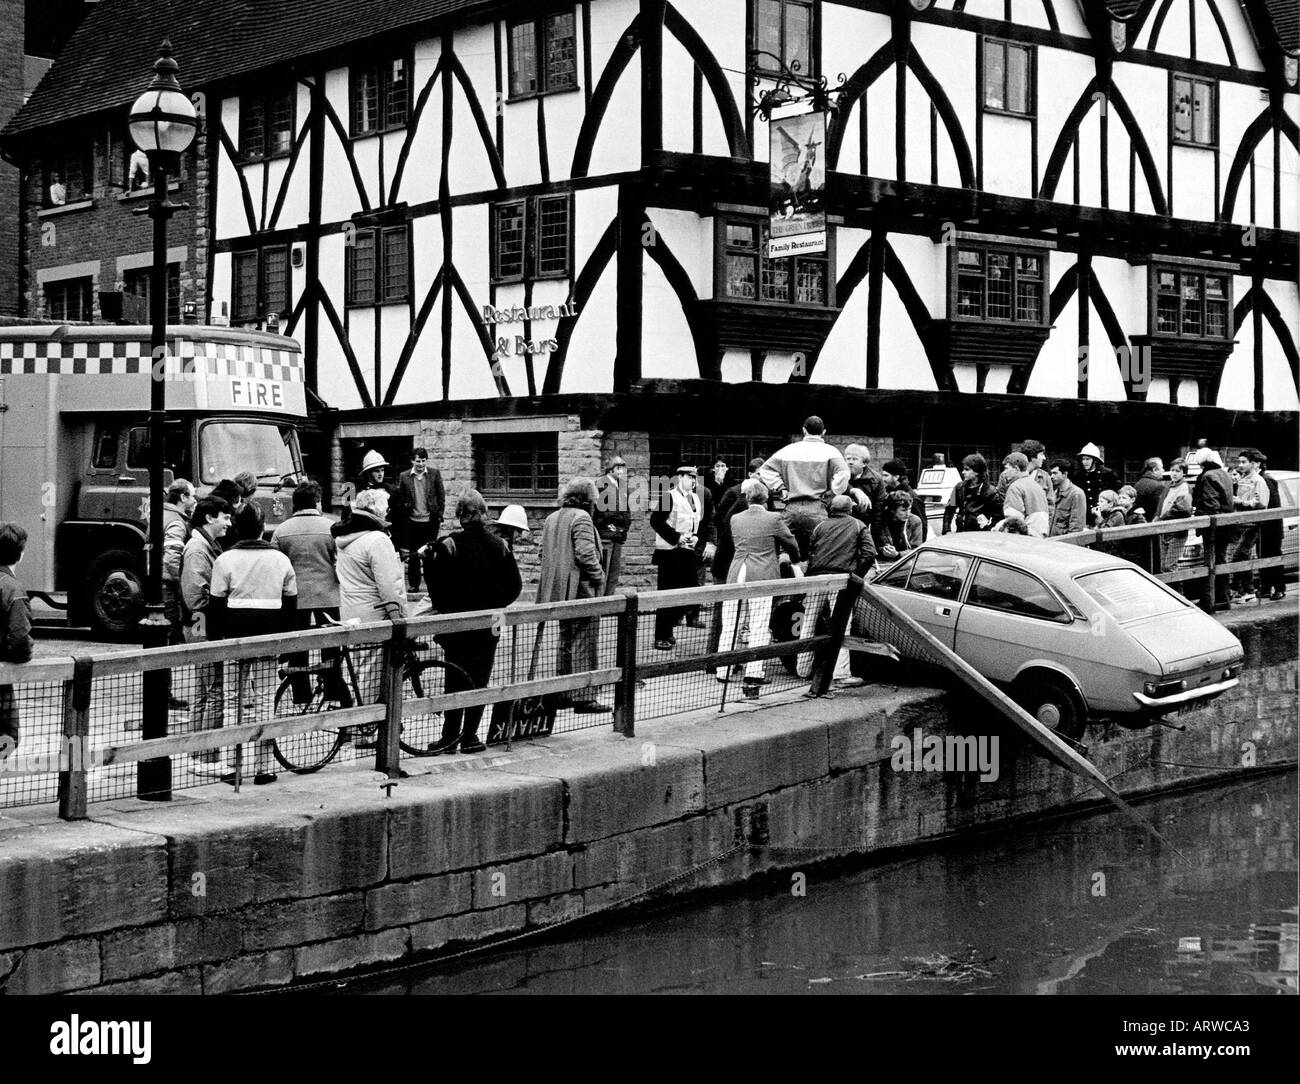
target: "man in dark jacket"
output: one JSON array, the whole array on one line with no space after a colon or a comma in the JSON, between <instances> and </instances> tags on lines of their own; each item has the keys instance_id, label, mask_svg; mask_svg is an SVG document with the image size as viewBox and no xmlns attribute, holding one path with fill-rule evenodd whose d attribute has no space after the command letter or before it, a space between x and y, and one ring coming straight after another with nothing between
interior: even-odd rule
<instances>
[{"instance_id":1,"label":"man in dark jacket","mask_svg":"<svg viewBox=\"0 0 1300 1084\"><path fill-rule=\"evenodd\" d=\"M400 474L392 506L392 521L398 548L407 551L407 583L411 591L419 590L421 571L420 550L437 538L445 507L445 493L440 471L428 466L428 453L426 448L418 446L412 450L412 468Z\"/></svg>"},{"instance_id":2,"label":"man in dark jacket","mask_svg":"<svg viewBox=\"0 0 1300 1084\"><path fill-rule=\"evenodd\" d=\"M290 633L294 629L297 598L296 577L288 557L273 544L263 539L264 519L260 504L251 501L242 508L235 521L236 544L216 559L213 566L208 609L208 638L219 639ZM278 658L273 652L246 661L240 669L243 680L238 691L241 707L239 723L269 723L274 713L273 700L278 681ZM254 785L274 783L272 744L268 739L256 742ZM234 784L237 780L234 773L222 776L222 781Z\"/></svg>"},{"instance_id":3,"label":"man in dark jacket","mask_svg":"<svg viewBox=\"0 0 1300 1084\"><path fill-rule=\"evenodd\" d=\"M27 542L27 532L18 524L0 524L0 662L21 664L30 661L34 646L28 596L12 571L22 558ZM0 763L16 748L19 738L19 715L12 685L0 685Z\"/></svg>"},{"instance_id":4,"label":"man in dark jacket","mask_svg":"<svg viewBox=\"0 0 1300 1084\"><path fill-rule=\"evenodd\" d=\"M1071 481L1084 492L1087 521L1088 526L1095 525L1097 517L1097 506L1102 492L1108 490L1118 490L1123 483L1115 472L1105 465L1100 449L1094 443L1087 443L1081 450L1078 456L1078 464L1071 474Z\"/></svg>"},{"instance_id":5,"label":"man in dark jacket","mask_svg":"<svg viewBox=\"0 0 1300 1084\"><path fill-rule=\"evenodd\" d=\"M817 525L812 536L807 575L812 576L847 572L864 577L875 562L877 554L870 527L852 515L853 499L847 495L838 495L831 500L828 518ZM800 627L800 639L806 639L815 635L818 619L823 609L830 609L835 596L831 593L815 592L804 596L804 614ZM849 652L842 648L838 654L833 675L833 683L839 687L861 686L865 681L851 676ZM814 656L809 652L800 656L800 675L810 676Z\"/></svg>"},{"instance_id":6,"label":"man in dark jacket","mask_svg":"<svg viewBox=\"0 0 1300 1084\"><path fill-rule=\"evenodd\" d=\"M1259 556L1263 558L1280 556L1284 531L1282 520L1274 520L1259 524ZM1261 474L1268 493L1266 508L1275 509L1283 507L1278 482L1272 475L1265 473L1267 458L1259 449L1250 449L1245 454L1251 461L1256 463ZM1262 598L1267 592L1269 599L1276 601L1285 597L1285 584L1284 571L1280 566L1260 570L1260 593Z\"/></svg>"},{"instance_id":7,"label":"man in dark jacket","mask_svg":"<svg viewBox=\"0 0 1300 1084\"><path fill-rule=\"evenodd\" d=\"M299 630L339 620L339 589L335 566L337 548L331 529L332 522L322 511L322 488L317 482L305 481L296 487L292 496L293 514L276 528L270 541L288 557L295 573L298 589L296 623ZM339 670L341 659L338 649L324 649L321 658L322 664L330 667L328 698L336 700L344 707L349 706L351 698ZM294 700L300 705L309 703L313 691L309 673L294 674ZM295 651L284 656L285 663L293 669L305 669L308 664L308 653Z\"/></svg>"},{"instance_id":8,"label":"man in dark jacket","mask_svg":"<svg viewBox=\"0 0 1300 1084\"><path fill-rule=\"evenodd\" d=\"M1193 512L1197 517L1228 514L1234 511L1233 487L1232 478L1224 467L1218 451L1204 446L1194 454L1202 468L1193 488ZM1222 565L1236 538L1236 532L1230 528L1219 528L1215 533L1215 565ZM1228 575L1217 575L1215 579L1213 596L1215 609L1228 607Z\"/></svg>"},{"instance_id":9,"label":"man in dark jacket","mask_svg":"<svg viewBox=\"0 0 1300 1084\"><path fill-rule=\"evenodd\" d=\"M945 509L943 532L986 531L1002 518L1002 501L997 497L996 487L989 483L987 462L981 454L974 453L965 457L962 462L962 483L954 487L953 492Z\"/></svg>"},{"instance_id":10,"label":"man in dark jacket","mask_svg":"<svg viewBox=\"0 0 1300 1084\"><path fill-rule=\"evenodd\" d=\"M1163 477L1164 469L1162 460L1158 457L1151 457L1144 462L1144 472L1135 484L1137 506L1142 509L1147 523L1154 523L1159 513L1159 506L1167 485Z\"/></svg>"},{"instance_id":11,"label":"man in dark jacket","mask_svg":"<svg viewBox=\"0 0 1300 1084\"><path fill-rule=\"evenodd\" d=\"M424 556L425 577L434 606L443 614L488 609L504 609L519 597L522 581L513 555L500 537L488 528L486 503L478 492L470 489L459 498L456 513L462 528L429 547ZM491 628L437 635L437 642L443 647L447 662L459 668L447 672L446 693L488 686L500 636ZM435 754L475 753L487 748L477 733L483 712L482 705L465 709L453 709L445 714L440 739L428 747Z\"/></svg>"},{"instance_id":12,"label":"man in dark jacket","mask_svg":"<svg viewBox=\"0 0 1300 1084\"><path fill-rule=\"evenodd\" d=\"M622 548L627 539L631 523L629 503L627 464L621 455L615 455L608 466L606 475L598 485L598 496L592 518L600 541L602 566L605 572L604 595L612 594L616 589L621 571Z\"/></svg>"}]
</instances>

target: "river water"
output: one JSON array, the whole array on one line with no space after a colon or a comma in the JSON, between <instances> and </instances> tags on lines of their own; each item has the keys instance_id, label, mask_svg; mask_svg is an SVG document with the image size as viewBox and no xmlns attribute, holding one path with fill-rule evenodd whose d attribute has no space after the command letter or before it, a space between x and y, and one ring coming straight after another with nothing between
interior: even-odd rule
<instances>
[{"instance_id":1,"label":"river water","mask_svg":"<svg viewBox=\"0 0 1300 1084\"><path fill-rule=\"evenodd\" d=\"M805 872L802 896L794 875L708 897L590 923L457 960L346 984L347 992L441 994L492 992L564 993L1196 993L1295 994L1300 951L1297 923L1297 777L1291 772L1165 798L1141 807L1181 857L1115 814L1100 814L973 837L890 862Z\"/></svg>"}]
</instances>

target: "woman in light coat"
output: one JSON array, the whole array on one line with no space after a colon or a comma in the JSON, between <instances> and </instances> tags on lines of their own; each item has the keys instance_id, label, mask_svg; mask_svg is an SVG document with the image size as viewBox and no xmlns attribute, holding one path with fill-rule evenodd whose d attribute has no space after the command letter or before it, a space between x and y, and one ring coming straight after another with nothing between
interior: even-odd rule
<instances>
[{"instance_id":1,"label":"woman in light coat","mask_svg":"<svg viewBox=\"0 0 1300 1084\"><path fill-rule=\"evenodd\" d=\"M1192 495L1185 476L1185 460L1176 458L1170 465L1170 481L1160 496L1157 506L1157 521L1190 518L1192 514ZM1166 533L1160 536L1161 572L1171 572L1176 570L1187 536L1187 531Z\"/></svg>"},{"instance_id":2,"label":"woman in light coat","mask_svg":"<svg viewBox=\"0 0 1300 1084\"><path fill-rule=\"evenodd\" d=\"M346 623L395 620L405 616L406 591L402 563L388 535L387 513L389 498L384 489L368 489L357 494L348 520L330 528L337 548L336 568L339 586L340 617ZM382 647L363 647L351 650L362 702L375 702L378 698Z\"/></svg>"},{"instance_id":3,"label":"woman in light coat","mask_svg":"<svg viewBox=\"0 0 1300 1084\"><path fill-rule=\"evenodd\" d=\"M769 493L765 484L753 477L742 484L741 493L747 504L745 511L735 514L729 522L735 551L727 577L728 584L781 579L778 549L791 561L799 560L799 544L781 515L766 509ZM744 605L750 633L748 647L753 648L766 646L769 641L772 595L742 600L726 600L723 605L720 651L733 651L740 622L740 607ZM745 685L765 684L763 660L752 660L745 665ZM718 680L727 680L726 666L717 670Z\"/></svg>"}]
</instances>

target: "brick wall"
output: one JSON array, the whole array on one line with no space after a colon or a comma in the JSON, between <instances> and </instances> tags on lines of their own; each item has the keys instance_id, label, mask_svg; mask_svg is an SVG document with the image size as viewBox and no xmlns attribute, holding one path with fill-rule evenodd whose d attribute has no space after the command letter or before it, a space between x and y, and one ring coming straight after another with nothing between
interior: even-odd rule
<instances>
[{"instance_id":1,"label":"brick wall","mask_svg":"<svg viewBox=\"0 0 1300 1084\"><path fill-rule=\"evenodd\" d=\"M99 261L99 273L91 276L94 293L119 289L118 258L152 252L152 219L133 213L148 202L148 193L124 194L126 189L110 186L108 121L71 128L59 136L68 140L89 140L94 146L94 176L91 207L53 210L43 209L44 168L39 155L24 161L24 178L26 243L23 294L26 316L46 316L39 272L75 264ZM175 213L168 223L168 248L185 247L188 254L180 269L181 300L198 302L200 319L206 318L207 270L206 192L200 192L198 182L201 176L206 180L206 165L200 173L198 153L203 141L202 132L186 155L185 177L169 199L190 204L189 209ZM94 299L94 319L101 319L97 295ZM204 224L203 234L196 234L196 216ZM48 133L45 142L56 137Z\"/></svg>"},{"instance_id":2,"label":"brick wall","mask_svg":"<svg viewBox=\"0 0 1300 1084\"><path fill-rule=\"evenodd\" d=\"M0 160L0 315L15 316L19 313L20 235L20 175L18 169ZM0 129L8 122L22 104L24 85L24 18L25 6L23 0L0 0Z\"/></svg>"}]
</instances>

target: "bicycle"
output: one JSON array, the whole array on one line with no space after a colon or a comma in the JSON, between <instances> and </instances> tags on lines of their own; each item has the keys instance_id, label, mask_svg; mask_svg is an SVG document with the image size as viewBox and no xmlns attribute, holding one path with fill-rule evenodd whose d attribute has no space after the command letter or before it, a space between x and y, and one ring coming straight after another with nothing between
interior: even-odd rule
<instances>
[{"instance_id":1,"label":"bicycle","mask_svg":"<svg viewBox=\"0 0 1300 1084\"><path fill-rule=\"evenodd\" d=\"M337 684L344 679L353 704L362 704L356 670L347 646L342 646L339 661L304 667L282 667L279 672L284 677L274 697L275 717L296 714L327 713L340 707ZM359 748L374 748L380 722L331 727L327 725L315 730L281 737L271 741L275 759L287 770L300 775L318 771L332 761L347 742L352 742ZM460 677L462 688L473 688L473 683L462 668L444 659L420 656L419 649L425 645L416 640L406 643L403 664L403 700L416 699L446 691L447 679L454 673ZM309 698L301 703L294 700L294 684L305 676L315 678ZM432 755L429 748L417 746L399 738L400 749L406 754L419 757ZM439 724L443 713L435 712L430 724ZM431 677L430 671L442 672L441 682Z\"/></svg>"}]
</instances>

